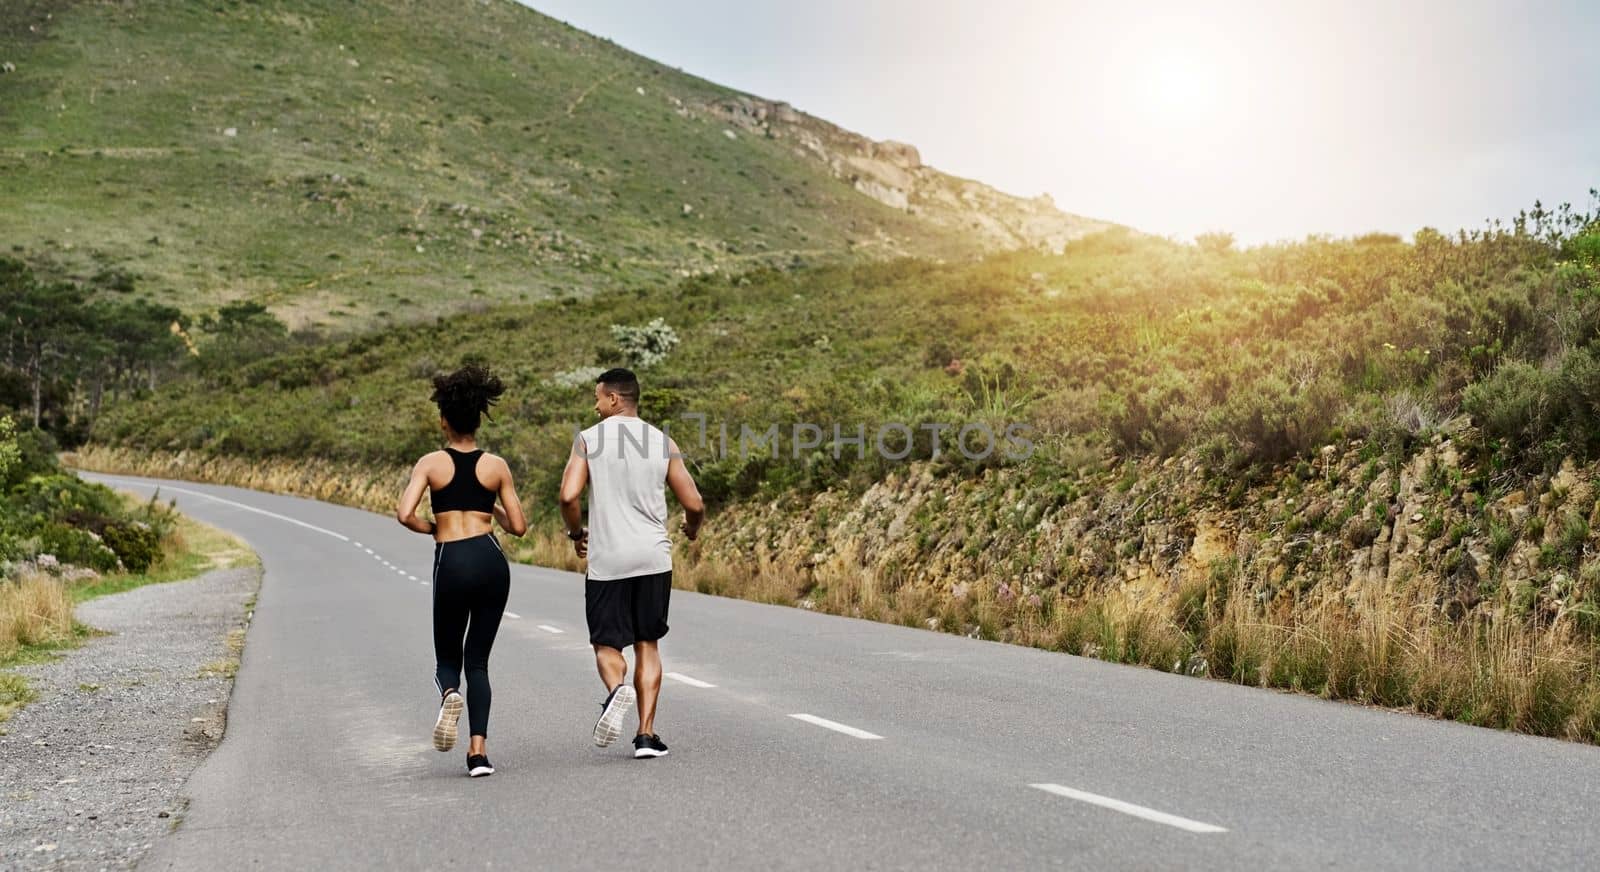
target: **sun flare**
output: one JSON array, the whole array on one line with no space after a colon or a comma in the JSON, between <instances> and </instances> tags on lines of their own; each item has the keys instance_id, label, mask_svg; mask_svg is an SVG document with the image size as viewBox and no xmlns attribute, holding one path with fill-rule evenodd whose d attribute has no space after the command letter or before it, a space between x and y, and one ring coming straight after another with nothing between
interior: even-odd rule
<instances>
[{"instance_id":1,"label":"sun flare","mask_svg":"<svg viewBox=\"0 0 1600 872\"><path fill-rule=\"evenodd\" d=\"M1159 55L1149 59L1143 66L1136 93L1145 114L1157 125L1180 128L1191 128L1213 117L1219 105L1223 89L1217 67L1202 58L1167 55Z\"/></svg>"}]
</instances>

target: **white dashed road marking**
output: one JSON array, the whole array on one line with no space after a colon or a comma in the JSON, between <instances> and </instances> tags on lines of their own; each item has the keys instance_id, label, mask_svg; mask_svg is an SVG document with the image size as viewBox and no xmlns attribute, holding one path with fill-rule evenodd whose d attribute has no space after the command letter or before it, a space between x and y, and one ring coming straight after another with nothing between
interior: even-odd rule
<instances>
[{"instance_id":1,"label":"white dashed road marking","mask_svg":"<svg viewBox=\"0 0 1600 872\"><path fill-rule=\"evenodd\" d=\"M522 617L514 612L506 611L503 614L507 617L514 619L519 619Z\"/></svg>"},{"instance_id":2,"label":"white dashed road marking","mask_svg":"<svg viewBox=\"0 0 1600 872\"><path fill-rule=\"evenodd\" d=\"M1216 833L1227 832L1226 828L1185 818L1115 799L1051 783L1030 784L1030 786L1043 791L1121 812L1142 819L1164 824L1195 833Z\"/></svg>"},{"instance_id":3,"label":"white dashed road marking","mask_svg":"<svg viewBox=\"0 0 1600 872\"><path fill-rule=\"evenodd\" d=\"M545 624L537 624L538 628L552 634L564 634L565 631L553 626Z\"/></svg>"},{"instance_id":4,"label":"white dashed road marking","mask_svg":"<svg viewBox=\"0 0 1600 872\"><path fill-rule=\"evenodd\" d=\"M882 736L860 729L809 714L798 713L789 715L795 719L842 733L859 739L870 740L881 740Z\"/></svg>"},{"instance_id":5,"label":"white dashed road marking","mask_svg":"<svg viewBox=\"0 0 1600 872\"><path fill-rule=\"evenodd\" d=\"M715 688L716 685L676 672L665 672L664 676L675 681L695 687L700 688Z\"/></svg>"}]
</instances>

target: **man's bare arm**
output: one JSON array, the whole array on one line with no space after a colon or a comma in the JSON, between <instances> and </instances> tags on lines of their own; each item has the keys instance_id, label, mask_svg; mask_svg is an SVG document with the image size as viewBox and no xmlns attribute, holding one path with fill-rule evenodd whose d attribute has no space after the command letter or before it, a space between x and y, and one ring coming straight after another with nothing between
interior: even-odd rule
<instances>
[{"instance_id":1,"label":"man's bare arm","mask_svg":"<svg viewBox=\"0 0 1600 872\"><path fill-rule=\"evenodd\" d=\"M670 456L666 482L685 512L684 533L691 540L696 539L704 519L704 503L696 485L682 457L675 441L669 443Z\"/></svg>"},{"instance_id":2,"label":"man's bare arm","mask_svg":"<svg viewBox=\"0 0 1600 872\"><path fill-rule=\"evenodd\" d=\"M587 552L587 537L583 522L581 499L588 482L588 467L584 444L580 438L575 444L564 471L559 494L559 506L568 536L574 540L578 556L585 557Z\"/></svg>"}]
</instances>

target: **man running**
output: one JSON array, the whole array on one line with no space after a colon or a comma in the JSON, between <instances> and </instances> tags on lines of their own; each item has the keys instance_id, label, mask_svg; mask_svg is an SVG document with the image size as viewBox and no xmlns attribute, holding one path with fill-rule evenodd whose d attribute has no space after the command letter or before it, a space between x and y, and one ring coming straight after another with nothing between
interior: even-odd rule
<instances>
[{"instance_id":1,"label":"man running","mask_svg":"<svg viewBox=\"0 0 1600 872\"><path fill-rule=\"evenodd\" d=\"M662 674L658 642L668 631L667 616L671 586L672 546L666 527L668 513L663 485L669 486L685 511L684 534L694 541L705 516L703 502L673 440L637 416L641 388L633 371L617 368L601 374L595 387L595 409L601 420L578 435L560 487L560 510L578 557L588 557L585 597L587 622L599 674L609 692L592 735L597 746L607 747L619 737L627 711L638 701L639 728L634 741L634 758L664 757L669 749L655 733L653 723ZM620 650L630 645L635 649L634 686L626 684L627 661ZM590 484L589 530L583 526L582 494Z\"/></svg>"}]
</instances>

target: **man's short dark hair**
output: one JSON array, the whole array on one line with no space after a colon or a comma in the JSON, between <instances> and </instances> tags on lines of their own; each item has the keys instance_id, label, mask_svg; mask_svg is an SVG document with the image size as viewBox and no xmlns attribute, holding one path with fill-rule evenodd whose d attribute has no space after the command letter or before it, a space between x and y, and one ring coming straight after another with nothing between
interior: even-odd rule
<instances>
[{"instance_id":1,"label":"man's short dark hair","mask_svg":"<svg viewBox=\"0 0 1600 872\"><path fill-rule=\"evenodd\" d=\"M640 387L637 377L633 371L625 368L613 368L602 373L597 379L598 384L604 385L606 389L617 394L627 403L637 405L640 398Z\"/></svg>"}]
</instances>

